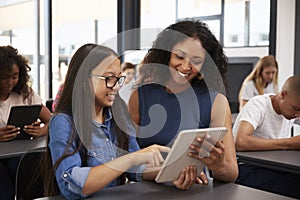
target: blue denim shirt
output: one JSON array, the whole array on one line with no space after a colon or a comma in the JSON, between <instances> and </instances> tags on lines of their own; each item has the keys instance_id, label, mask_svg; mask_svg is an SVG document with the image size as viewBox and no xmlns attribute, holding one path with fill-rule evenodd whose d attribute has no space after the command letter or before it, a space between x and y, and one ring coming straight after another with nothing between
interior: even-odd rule
<instances>
[{"instance_id":1,"label":"blue denim shirt","mask_svg":"<svg viewBox=\"0 0 300 200\"><path fill-rule=\"evenodd\" d=\"M88 176L91 167L103 164L117 157L117 141L114 129L111 125L112 118L110 110L108 108L106 117L104 124L100 124L94 121L93 125L92 144L88 151L87 167L82 167L82 159L79 152L62 160L62 161L55 172L56 179L61 193L66 199L74 199L85 198L86 196L82 194L82 189ZM63 113L54 115L51 119L49 129L49 134L50 138L49 143L53 164L62 156L65 150L72 132L73 120L72 116ZM140 181L142 178L142 174L146 168L144 164L139 166L132 167L127 174L128 179L135 181ZM135 129L131 125L130 130L131 130L129 138L129 152L133 152L140 149L135 137ZM117 179L107 185L106 187L113 187L119 185L119 180ZM74 140L69 151L70 153L76 149L77 145L76 141Z\"/></svg>"}]
</instances>

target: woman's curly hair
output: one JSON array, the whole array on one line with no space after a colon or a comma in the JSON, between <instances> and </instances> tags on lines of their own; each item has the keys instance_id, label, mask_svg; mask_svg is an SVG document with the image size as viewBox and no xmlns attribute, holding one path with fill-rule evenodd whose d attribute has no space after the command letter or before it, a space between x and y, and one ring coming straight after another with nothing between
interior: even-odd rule
<instances>
[{"instance_id":1,"label":"woman's curly hair","mask_svg":"<svg viewBox=\"0 0 300 200\"><path fill-rule=\"evenodd\" d=\"M227 69L227 58L224 54L223 48L221 45L209 29L207 25L201 21L189 19L185 19L169 26L159 33L151 48L148 51L146 55L140 65L139 72L140 78L137 82L137 84L141 84L146 82L150 80L154 82L162 83L168 80L169 75L169 71L168 67L161 67L164 66L168 66L171 54L172 48L177 44L184 41L188 38L199 39L203 47L207 53L206 59L200 73L206 77L212 80L216 79L211 71L212 66L217 67L218 72L222 79L221 84L219 80L215 85L217 88L213 88L218 90L218 83L226 87L227 83L226 77Z\"/></svg>"},{"instance_id":2,"label":"woman's curly hair","mask_svg":"<svg viewBox=\"0 0 300 200\"><path fill-rule=\"evenodd\" d=\"M14 64L18 66L19 70L19 78L18 82L12 90L14 92L23 96L23 100L27 99L32 91L31 87L28 86L29 78L30 78L28 72L32 70L31 69L28 64L28 60L23 56L19 54L18 55L18 50L10 46L1 46L0 49L0 79L7 78L7 77L11 71Z\"/></svg>"}]
</instances>

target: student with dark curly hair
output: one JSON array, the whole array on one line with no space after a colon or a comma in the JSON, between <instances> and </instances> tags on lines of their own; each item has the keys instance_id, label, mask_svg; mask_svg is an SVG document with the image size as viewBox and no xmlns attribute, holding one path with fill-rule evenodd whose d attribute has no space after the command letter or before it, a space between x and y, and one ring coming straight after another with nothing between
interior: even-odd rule
<instances>
[{"instance_id":1,"label":"student with dark curly hair","mask_svg":"<svg viewBox=\"0 0 300 200\"><path fill-rule=\"evenodd\" d=\"M7 121L10 113L10 108L15 105L19 105L42 104L42 100L37 93L34 92L31 87L28 86L29 80L28 72L32 69L28 66L27 59L18 53L17 49L10 46L1 46L0 49L0 142L13 140L20 133L19 128L11 125L7 125ZM0 193L0 199L14 199L14 195L15 175L20 157L4 159L0 159L0 172L1 176L0 187L3 192ZM48 133L48 123L51 117L51 112L43 105L39 118L41 122L36 122L32 124L28 124L24 129L27 133L35 137L45 135ZM42 121L43 125L41 125Z\"/></svg>"},{"instance_id":2,"label":"student with dark curly hair","mask_svg":"<svg viewBox=\"0 0 300 200\"><path fill-rule=\"evenodd\" d=\"M206 24L201 22L187 19L173 24L166 28L159 34L140 65L139 76L137 80L136 89L132 94L129 101L129 110L138 130L139 143L141 147L145 147L155 143L163 145L171 145L179 131L186 129L190 129L225 126L228 130L223 140L219 142L208 140L212 145L208 149L207 156L204 157L197 153L191 153L191 156L205 163L212 172L213 177L221 181L229 181L234 182L238 175L238 171L233 138L231 126L232 126L231 117L228 101L224 94L225 92L227 65L227 59L223 52L223 48L209 29ZM200 144L191 146L191 150L200 151L199 147L204 140L199 138Z\"/></svg>"}]
</instances>

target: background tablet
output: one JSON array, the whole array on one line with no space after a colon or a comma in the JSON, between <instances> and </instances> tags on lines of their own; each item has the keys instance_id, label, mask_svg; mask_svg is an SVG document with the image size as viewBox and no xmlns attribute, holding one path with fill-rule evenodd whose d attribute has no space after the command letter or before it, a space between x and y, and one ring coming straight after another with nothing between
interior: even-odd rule
<instances>
[{"instance_id":1,"label":"background tablet","mask_svg":"<svg viewBox=\"0 0 300 200\"><path fill-rule=\"evenodd\" d=\"M10 112L9 119L8 117L7 125L13 125L21 128L20 133L21 134L17 135L16 139L30 139L33 137L32 136L26 133L23 129L23 128L25 125L29 125L36 121L37 121L38 118L42 107L42 105L22 105L20 106L12 106Z\"/></svg>"},{"instance_id":2,"label":"background tablet","mask_svg":"<svg viewBox=\"0 0 300 200\"><path fill-rule=\"evenodd\" d=\"M171 150L167 156L160 171L155 180L157 182L164 182L176 180L179 176L182 169L187 166L193 165L197 166L197 173L199 174L203 169L205 165L198 160L188 156L188 152L193 151L189 147L192 143L194 144L198 143L195 141L196 137L205 137L207 134L214 138L218 141L222 139L227 131L226 127L219 127L215 128L195 129L181 131L178 135L172 146Z\"/></svg>"}]
</instances>

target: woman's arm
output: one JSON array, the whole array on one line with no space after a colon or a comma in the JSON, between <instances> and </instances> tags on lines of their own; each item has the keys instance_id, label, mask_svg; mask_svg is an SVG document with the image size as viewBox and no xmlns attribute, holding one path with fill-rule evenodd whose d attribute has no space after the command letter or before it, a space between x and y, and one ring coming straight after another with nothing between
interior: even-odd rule
<instances>
[{"instance_id":1,"label":"woman's arm","mask_svg":"<svg viewBox=\"0 0 300 200\"><path fill-rule=\"evenodd\" d=\"M236 155L233 136L232 133L232 129L231 114L227 99L224 95L218 94L216 97L212 107L211 120L210 127L227 127L227 132L222 141L215 142L213 138L205 138L205 141L201 138L196 138L200 145L191 145L190 148L195 152L190 154L190 156L203 162L208 168L212 173L214 178L220 181L229 182L234 182L238 175L238 171ZM201 150L201 145L205 145L207 149L211 149L207 157L205 157L198 155Z\"/></svg>"},{"instance_id":2,"label":"woman's arm","mask_svg":"<svg viewBox=\"0 0 300 200\"><path fill-rule=\"evenodd\" d=\"M50 110L44 105L43 104L40 114L39 119L40 119L43 124L44 122L44 126L40 129L39 136L48 134L48 128L49 122L51 118L52 115Z\"/></svg>"},{"instance_id":3,"label":"woman's arm","mask_svg":"<svg viewBox=\"0 0 300 200\"><path fill-rule=\"evenodd\" d=\"M218 161L220 164L212 165L207 167L213 172L213 177L221 181L227 181L234 182L238 175L238 171L236 155L234 140L232 132L232 126L231 113L227 98L223 95L219 94L216 97L212 107L211 122L210 127L219 127L224 126L228 130L223 139L222 142L219 142L216 144L223 148L224 153L224 157Z\"/></svg>"}]
</instances>

